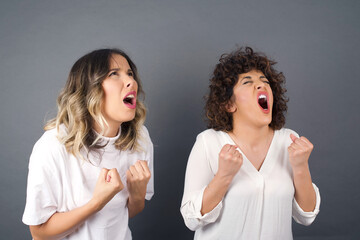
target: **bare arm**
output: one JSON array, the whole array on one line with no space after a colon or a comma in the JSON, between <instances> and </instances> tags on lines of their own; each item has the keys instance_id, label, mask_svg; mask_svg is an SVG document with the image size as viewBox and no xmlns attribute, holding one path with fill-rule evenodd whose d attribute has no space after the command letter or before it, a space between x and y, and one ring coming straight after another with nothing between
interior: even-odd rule
<instances>
[{"instance_id":1,"label":"bare arm","mask_svg":"<svg viewBox=\"0 0 360 240\"><path fill-rule=\"evenodd\" d=\"M215 208L219 203L222 199L228 190L228 188L233 178L240 168L242 164L243 160L242 155L235 149L238 147L227 144L221 150L219 154L219 167L217 173L212 180L205 189L204 191L201 212L202 216L203 215L209 212Z\"/></svg>"},{"instance_id":2,"label":"bare arm","mask_svg":"<svg viewBox=\"0 0 360 240\"><path fill-rule=\"evenodd\" d=\"M150 179L151 175L147 162L143 160L138 160L135 164L131 166L127 172L127 184L129 193L129 197L127 205L129 214L129 218L132 218L143 210L145 205L145 198L147 185Z\"/></svg>"},{"instance_id":3,"label":"bare arm","mask_svg":"<svg viewBox=\"0 0 360 240\"><path fill-rule=\"evenodd\" d=\"M201 213L203 215L209 212L215 208L223 198L227 191L232 179L224 177L219 177L217 174L205 189L204 191L202 204Z\"/></svg>"},{"instance_id":4,"label":"bare arm","mask_svg":"<svg viewBox=\"0 0 360 240\"><path fill-rule=\"evenodd\" d=\"M145 198L141 200L134 200L130 198L129 198L127 207L128 205L129 218L132 218L142 211L144 211L143 210L145 206Z\"/></svg>"},{"instance_id":5,"label":"bare arm","mask_svg":"<svg viewBox=\"0 0 360 240\"><path fill-rule=\"evenodd\" d=\"M48 221L40 225L30 226L30 230L32 235L35 240L42 239L60 239L68 235L78 228L86 219L98 211L100 211L114 196L117 193L123 189L123 185L121 181L118 173L116 169L102 169L100 174L93 194L93 198L85 205L67 212L60 213L58 212L52 215L48 220Z\"/></svg>"},{"instance_id":6,"label":"bare arm","mask_svg":"<svg viewBox=\"0 0 360 240\"><path fill-rule=\"evenodd\" d=\"M308 162L313 146L309 140L304 137L297 138L291 134L290 136L293 142L288 148L289 152L289 159L292 166L293 174L294 178L295 198L301 208L306 212L310 212L315 209L316 201L316 194L314 189L312 183Z\"/></svg>"},{"instance_id":7,"label":"bare arm","mask_svg":"<svg viewBox=\"0 0 360 240\"><path fill-rule=\"evenodd\" d=\"M98 207L92 200L83 206L67 212L61 213L58 212L52 215L48 220L48 221L40 225L30 226L30 230L32 235L35 240L42 239L60 239L68 235L78 228L87 218L93 214L98 211Z\"/></svg>"},{"instance_id":8,"label":"bare arm","mask_svg":"<svg viewBox=\"0 0 360 240\"><path fill-rule=\"evenodd\" d=\"M316 194L314 189L312 183L310 172L308 167L304 167L303 169L298 169L294 171L294 178L295 194L295 198L301 208L306 212L310 212L314 210L315 209L316 201Z\"/></svg>"}]
</instances>

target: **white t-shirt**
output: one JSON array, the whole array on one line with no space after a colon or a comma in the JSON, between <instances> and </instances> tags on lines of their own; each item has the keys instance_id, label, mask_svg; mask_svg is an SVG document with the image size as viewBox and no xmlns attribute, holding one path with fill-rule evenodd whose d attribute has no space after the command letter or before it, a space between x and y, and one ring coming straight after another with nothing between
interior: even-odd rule
<instances>
[{"instance_id":1,"label":"white t-shirt","mask_svg":"<svg viewBox=\"0 0 360 240\"><path fill-rule=\"evenodd\" d=\"M312 223L319 211L320 195L317 187L313 184L316 194L316 206L314 212L304 212L297 203L294 197L294 191L292 171L288 158L288 147L291 143L290 133L297 134L288 128L275 131L272 142L265 159L259 171L251 163L241 151L243 158L243 163L239 171L235 176L224 198L212 211L202 216L201 212L203 192L218 171L218 156L222 147L226 144L236 145L226 132L209 129L198 135L190 155L186 171L184 193L180 209L186 225L189 229L196 231L194 239L208 240L223 239L229 240L233 239L254 240L285 240L292 239L291 216L297 222L304 225L308 225Z\"/></svg>"},{"instance_id":2,"label":"white t-shirt","mask_svg":"<svg viewBox=\"0 0 360 240\"><path fill-rule=\"evenodd\" d=\"M132 239L131 232L128 226L128 211L127 204L128 194L126 184L126 170L138 160L147 160L151 173L151 177L147 186L146 199L150 200L154 192L153 175L153 146L146 127L142 127L141 134L140 144L144 151L140 152L121 151L115 148L114 143L119 135L112 138L102 137L101 141L109 143L101 151L101 162L98 153L90 153L87 158L91 162L78 159L66 151L65 146L57 140L57 129L47 130L37 142L34 147L30 158L27 191L26 205L22 220L26 225L38 225L44 223L56 212L66 212L86 204L91 198L99 175L102 168L116 168L124 185L124 189L114 196L103 209L90 217L76 230L64 239L78 240L91 239L107 239L111 240L118 239ZM61 126L60 131L65 131L64 126ZM88 155L83 152L83 156Z\"/></svg>"}]
</instances>

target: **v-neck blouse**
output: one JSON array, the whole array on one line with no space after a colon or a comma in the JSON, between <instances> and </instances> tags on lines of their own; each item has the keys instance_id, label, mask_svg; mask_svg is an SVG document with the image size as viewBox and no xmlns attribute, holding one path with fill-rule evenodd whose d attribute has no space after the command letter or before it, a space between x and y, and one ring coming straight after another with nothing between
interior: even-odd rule
<instances>
[{"instance_id":1,"label":"v-neck blouse","mask_svg":"<svg viewBox=\"0 0 360 240\"><path fill-rule=\"evenodd\" d=\"M240 150L243 156L243 164L231 183L225 196L219 204L210 212L202 216L201 211L203 193L206 187L214 177L218 169L218 156L221 149L225 144L235 144L226 132L209 129L199 134L190 154L186 171L184 193L181 206L181 212L187 227L192 230L196 231L194 239L204 239L208 240L215 239L262 239L266 240L277 239L292 239L291 216L297 222L304 225L311 225L319 211L320 201L319 189L313 184L316 195L316 206L313 212L304 212L294 198L294 191L292 170L288 158L288 147L291 143L290 132L298 136L293 130L283 128L274 132L273 138L262 166L258 171Z\"/></svg>"},{"instance_id":2,"label":"v-neck blouse","mask_svg":"<svg viewBox=\"0 0 360 240\"><path fill-rule=\"evenodd\" d=\"M273 151L274 147L274 140L276 140L278 133L278 131L274 131L274 133L268 150L265 156L265 158L261 165L260 169L258 171L256 168L246 156L242 150L238 147L237 150L242 154L243 158L243 162L242 167L246 166L247 169L250 174L254 174L255 177L259 174L263 175L269 172L269 168L271 168L273 162L275 162L271 160L274 159ZM236 144L233 140L228 133L220 131L219 131L223 136L225 138L226 144L236 145Z\"/></svg>"}]
</instances>

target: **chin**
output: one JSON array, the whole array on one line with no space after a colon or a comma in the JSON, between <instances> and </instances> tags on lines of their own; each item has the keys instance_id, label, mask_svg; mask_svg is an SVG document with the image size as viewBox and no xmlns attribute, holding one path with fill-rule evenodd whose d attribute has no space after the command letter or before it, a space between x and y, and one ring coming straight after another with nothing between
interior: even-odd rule
<instances>
[{"instance_id":1,"label":"chin","mask_svg":"<svg viewBox=\"0 0 360 240\"><path fill-rule=\"evenodd\" d=\"M135 116L135 114L133 115L128 117L124 122L129 122L133 120L134 120Z\"/></svg>"},{"instance_id":2,"label":"chin","mask_svg":"<svg viewBox=\"0 0 360 240\"><path fill-rule=\"evenodd\" d=\"M260 124L262 126L269 126L271 124L272 120L273 119L266 119L265 121L265 118L263 122L262 120Z\"/></svg>"}]
</instances>

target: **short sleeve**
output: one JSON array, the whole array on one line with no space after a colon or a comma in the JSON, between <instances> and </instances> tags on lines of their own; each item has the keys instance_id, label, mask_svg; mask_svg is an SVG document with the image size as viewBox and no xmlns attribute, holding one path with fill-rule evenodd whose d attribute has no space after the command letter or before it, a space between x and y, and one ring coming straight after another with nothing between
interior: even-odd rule
<instances>
[{"instance_id":1,"label":"short sleeve","mask_svg":"<svg viewBox=\"0 0 360 240\"><path fill-rule=\"evenodd\" d=\"M313 182L313 186L316 194L316 202L315 209L311 212L306 212L302 209L294 198L293 203L293 217L296 222L303 225L307 226L311 224L315 219L320 210L320 204L321 200L319 190L315 184Z\"/></svg>"},{"instance_id":2,"label":"short sleeve","mask_svg":"<svg viewBox=\"0 0 360 240\"><path fill-rule=\"evenodd\" d=\"M31 154L29 164L29 169L27 183L27 187L26 204L22 220L26 225L38 225L45 222L57 211L59 192L61 187L59 179L53 164L56 160L57 156L45 142L39 140L35 145Z\"/></svg>"},{"instance_id":3,"label":"short sleeve","mask_svg":"<svg viewBox=\"0 0 360 240\"><path fill-rule=\"evenodd\" d=\"M189 157L187 166L185 180L184 193L180 210L182 215L184 219L185 224L189 229L194 231L201 227L211 223L215 222L219 216L221 212L222 206L222 201L211 211L203 216L201 213L203 194L208 184L210 183L214 176L214 174L211 169L209 161L206 155L206 147L201 133L197 138Z\"/></svg>"},{"instance_id":4,"label":"short sleeve","mask_svg":"<svg viewBox=\"0 0 360 240\"><path fill-rule=\"evenodd\" d=\"M147 200L151 200L151 199L154 194L154 155L153 144L149 135L148 131L144 125L143 127L143 136L145 141L146 149L146 159L148 163L149 168L151 175L150 179L148 183L145 198Z\"/></svg>"}]
</instances>

